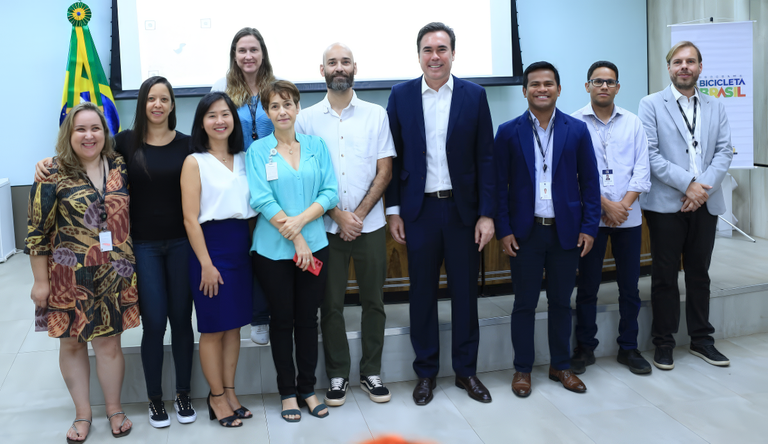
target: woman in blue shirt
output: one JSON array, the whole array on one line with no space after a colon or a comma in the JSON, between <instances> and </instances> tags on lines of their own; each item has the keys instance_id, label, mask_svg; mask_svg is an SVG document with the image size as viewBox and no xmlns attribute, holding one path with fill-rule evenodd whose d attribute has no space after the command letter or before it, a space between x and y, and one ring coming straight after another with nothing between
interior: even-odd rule
<instances>
[{"instance_id":1,"label":"woman in blue shirt","mask_svg":"<svg viewBox=\"0 0 768 444\"><path fill-rule=\"evenodd\" d=\"M315 257L324 263L328 257L328 243L322 218L323 214L338 203L337 183L329 154L324 141L319 137L297 134L294 129L300 95L295 85L287 81L277 81L262 90L262 104L275 128L274 133L253 143L246 156L246 165L252 208L259 213L251 247L254 258L254 271L262 285L271 308L270 336L278 386L283 406L282 416L286 421L295 422L301 418L296 397L297 393L307 403L310 414L322 418L328 415L327 407L318 400L314 393L315 373L318 351L317 328L317 311L325 294L326 267L315 267ZM293 359L293 341L296 345L296 357L297 377Z\"/></svg>"}]
</instances>

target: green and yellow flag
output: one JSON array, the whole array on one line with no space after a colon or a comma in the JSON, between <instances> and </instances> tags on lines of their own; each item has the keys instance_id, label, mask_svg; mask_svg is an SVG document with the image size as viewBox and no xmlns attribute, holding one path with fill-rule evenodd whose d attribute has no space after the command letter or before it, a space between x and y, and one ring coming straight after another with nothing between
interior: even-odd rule
<instances>
[{"instance_id":1,"label":"green and yellow flag","mask_svg":"<svg viewBox=\"0 0 768 444\"><path fill-rule=\"evenodd\" d=\"M60 117L60 125L72 108L82 100L95 103L104 112L110 131L113 135L118 133L120 129L119 117L116 109L113 95L100 61L87 24L91 17L91 9L81 1L71 5L67 11L67 17L73 26L71 36L67 69L65 78Z\"/></svg>"}]
</instances>

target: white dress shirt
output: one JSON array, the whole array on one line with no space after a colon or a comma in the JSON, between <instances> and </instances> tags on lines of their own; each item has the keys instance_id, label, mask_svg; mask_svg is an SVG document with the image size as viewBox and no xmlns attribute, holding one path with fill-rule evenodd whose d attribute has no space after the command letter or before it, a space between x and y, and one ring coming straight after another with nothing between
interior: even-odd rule
<instances>
[{"instance_id":1,"label":"white dress shirt","mask_svg":"<svg viewBox=\"0 0 768 444\"><path fill-rule=\"evenodd\" d=\"M611 116L607 124L601 121L595 114L591 104L585 106L571 115L585 122L590 132L600 175L600 185L601 195L610 201L617 202L623 199L627 192L631 191L641 193L649 191L651 186L647 137L639 117L615 105ZM639 199L631 205L627 220L617 228L635 227L642 224L642 217ZM613 186L604 186L603 170L613 170ZM601 218L600 227L606 226Z\"/></svg>"},{"instance_id":2,"label":"white dress shirt","mask_svg":"<svg viewBox=\"0 0 768 444\"><path fill-rule=\"evenodd\" d=\"M689 158L689 172L693 174L696 178L700 176L702 171L702 156L701 133L702 119L701 104L698 89L694 88L694 97L689 98L681 93L672 85L671 90L676 100L682 108L690 125L694 125L693 119L694 103L696 110L696 127L694 131L694 137L691 137L689 129L684 124ZM694 149L693 143L694 139L699 142Z\"/></svg>"},{"instance_id":3,"label":"white dress shirt","mask_svg":"<svg viewBox=\"0 0 768 444\"><path fill-rule=\"evenodd\" d=\"M541 127L538 119L529 110L529 114L533 122L541 142L541 147L545 153L543 157L535 135L531 132L535 155L535 174L536 178L535 195L535 203L534 214L536 217L551 218L555 218L555 213L552 199L542 199L541 192L541 183L546 182L550 183L549 189L551 197L552 187L552 173L553 169L552 160L553 143L554 135L554 121L557 110L553 112L546 130ZM543 171L543 166L546 162L547 167L547 171Z\"/></svg>"},{"instance_id":4,"label":"white dress shirt","mask_svg":"<svg viewBox=\"0 0 768 444\"><path fill-rule=\"evenodd\" d=\"M386 110L379 105L360 100L353 91L353 96L349 105L338 115L332 108L327 96L319 103L299 112L295 124L295 132L319 136L326 142L338 182L339 203L336 207L344 211L353 212L360 204L367 194L376 175L378 159L397 156L391 134ZM385 223L383 200L379 199L364 220L362 233L370 233L383 227ZM339 230L338 224L326 214L324 218L325 228L328 233L336 234Z\"/></svg>"}]
</instances>

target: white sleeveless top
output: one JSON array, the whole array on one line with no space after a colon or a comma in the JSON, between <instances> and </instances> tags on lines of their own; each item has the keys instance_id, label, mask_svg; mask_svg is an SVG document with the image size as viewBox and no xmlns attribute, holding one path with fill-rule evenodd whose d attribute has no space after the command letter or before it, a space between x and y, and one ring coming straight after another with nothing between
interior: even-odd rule
<instances>
[{"instance_id":1,"label":"white sleeveless top","mask_svg":"<svg viewBox=\"0 0 768 444\"><path fill-rule=\"evenodd\" d=\"M250 193L246 177L245 162L245 153L241 152L234 155L234 166L232 172L222 162L209 153L195 153L191 154L198 162L201 184L199 223L215 220L238 219L248 219L256 216L256 212L250 207Z\"/></svg>"}]
</instances>

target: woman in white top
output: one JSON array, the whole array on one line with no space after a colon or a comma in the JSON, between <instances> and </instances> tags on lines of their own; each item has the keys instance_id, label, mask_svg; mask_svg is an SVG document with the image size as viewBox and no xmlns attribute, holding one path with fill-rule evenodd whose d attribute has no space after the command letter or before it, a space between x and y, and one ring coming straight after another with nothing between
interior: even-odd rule
<instances>
[{"instance_id":1,"label":"woman in white top","mask_svg":"<svg viewBox=\"0 0 768 444\"><path fill-rule=\"evenodd\" d=\"M239 354L240 328L251 322L252 300L252 273L249 253L250 235L248 220L256 215L249 205L249 193L245 170L245 154L242 150L242 135L234 104L223 92L213 92L203 97L197 108L191 133L191 155L185 160L181 174L182 206L185 226L194 255L190 255L190 277L197 317L197 326L201 336L199 344L201 365L211 390L208 399L210 420L219 419L221 426L238 427L242 425L240 420L252 417L251 412L240 404L234 392L235 371Z\"/></svg>"}]
</instances>

